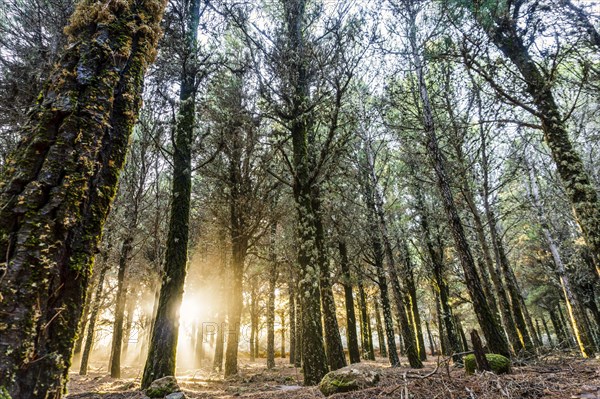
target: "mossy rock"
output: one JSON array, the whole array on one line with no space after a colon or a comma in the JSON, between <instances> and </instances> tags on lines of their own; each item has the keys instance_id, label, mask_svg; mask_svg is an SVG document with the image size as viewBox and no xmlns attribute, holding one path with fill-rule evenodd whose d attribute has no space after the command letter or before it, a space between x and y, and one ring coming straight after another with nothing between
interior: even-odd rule
<instances>
[{"instance_id":1,"label":"mossy rock","mask_svg":"<svg viewBox=\"0 0 600 399\"><path fill-rule=\"evenodd\" d=\"M485 354L487 360L491 368L494 373L499 374L509 373L511 364L510 360L504 356L499 354ZM468 355L463 357L465 370L467 374L473 374L477 368L476 359L474 354Z\"/></svg>"},{"instance_id":2,"label":"mossy rock","mask_svg":"<svg viewBox=\"0 0 600 399\"><path fill-rule=\"evenodd\" d=\"M319 385L319 389L325 396L329 396L338 393L348 392L369 387L376 385L380 378L378 373L372 371L355 369L356 368L343 368L338 370L332 371L325 375Z\"/></svg>"},{"instance_id":3,"label":"mossy rock","mask_svg":"<svg viewBox=\"0 0 600 399\"><path fill-rule=\"evenodd\" d=\"M151 384L145 391L146 395L151 398L163 398L169 394L181 391L179 386L174 376L167 376L153 381Z\"/></svg>"}]
</instances>

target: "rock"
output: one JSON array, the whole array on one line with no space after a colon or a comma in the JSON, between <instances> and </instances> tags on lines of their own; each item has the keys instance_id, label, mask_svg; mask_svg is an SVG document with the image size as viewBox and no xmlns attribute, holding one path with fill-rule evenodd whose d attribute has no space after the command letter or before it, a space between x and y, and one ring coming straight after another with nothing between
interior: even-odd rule
<instances>
[{"instance_id":1,"label":"rock","mask_svg":"<svg viewBox=\"0 0 600 399\"><path fill-rule=\"evenodd\" d=\"M180 392L180 388L174 376L167 376L156 380L152 382L150 386L146 389L145 393L151 398L163 398L168 395L174 393ZM174 399L173 397L168 399Z\"/></svg>"},{"instance_id":2,"label":"rock","mask_svg":"<svg viewBox=\"0 0 600 399\"><path fill-rule=\"evenodd\" d=\"M186 399L186 397L184 393L182 392L175 392L166 396L165 399Z\"/></svg>"},{"instance_id":3,"label":"rock","mask_svg":"<svg viewBox=\"0 0 600 399\"><path fill-rule=\"evenodd\" d=\"M336 393L348 392L356 390L363 389L374 386L379 382L380 376L377 372L369 370L358 369L354 367L350 366L330 372L324 376L319 385L319 389L326 397Z\"/></svg>"},{"instance_id":4,"label":"rock","mask_svg":"<svg viewBox=\"0 0 600 399\"><path fill-rule=\"evenodd\" d=\"M494 373L499 374L510 373L511 360L502 355L496 354L485 354L486 358L491 368ZM477 368L475 357L473 354L463 357L465 370L467 374L473 374Z\"/></svg>"}]
</instances>

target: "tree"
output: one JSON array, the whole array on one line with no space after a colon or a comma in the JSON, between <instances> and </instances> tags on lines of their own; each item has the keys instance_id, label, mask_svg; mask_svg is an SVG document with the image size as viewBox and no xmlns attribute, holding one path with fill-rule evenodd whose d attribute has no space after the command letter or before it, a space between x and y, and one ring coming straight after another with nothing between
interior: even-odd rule
<instances>
[{"instance_id":1,"label":"tree","mask_svg":"<svg viewBox=\"0 0 600 399\"><path fill-rule=\"evenodd\" d=\"M164 6L161 2L92 3L85 1L78 4L67 30L70 45L53 71L22 131L23 139L5 168L0 189L0 239L4 278L0 293L0 324L4 326L0 346L0 379L12 397L59 398L63 392L75 337L84 302L92 264L105 219L116 190L117 180L125 159L128 141L141 104L140 97L144 73L153 56L160 30L158 26Z\"/></svg>"},{"instance_id":2,"label":"tree","mask_svg":"<svg viewBox=\"0 0 600 399\"><path fill-rule=\"evenodd\" d=\"M184 58L182 66L179 97L180 102L173 143L173 172L171 210L163 276L156 316L153 324L148 355L141 384L146 389L155 379L175 374L176 353L179 328L179 310L182 300L187 264L190 206L192 179L192 144L194 133L196 109L196 95L198 67L197 63L198 29L201 13L201 0L187 0L183 3L186 17L185 25L182 29L185 43Z\"/></svg>"},{"instance_id":3,"label":"tree","mask_svg":"<svg viewBox=\"0 0 600 399\"><path fill-rule=\"evenodd\" d=\"M419 95L422 116L422 124L425 136L426 147L431 165L435 173L437 185L448 220L456 248L464 273L465 279L477 318L488 346L492 352L510 356L508 344L496 317L489 305L484 293L464 227L456 205L447 169L446 157L440 148L428 86L426 82L426 60L421 53L422 46L418 43L416 23L419 10L412 2L404 1L396 7L396 11L405 17L409 23L407 33L411 54L411 62L416 80L416 89Z\"/></svg>"},{"instance_id":4,"label":"tree","mask_svg":"<svg viewBox=\"0 0 600 399\"><path fill-rule=\"evenodd\" d=\"M554 72L545 70L535 61L524 41L518 22L522 13L523 2L511 2L491 7L468 6L474 17L481 25L490 39L507 58L514 64L523 80L525 88L533 103L533 108L523 102L516 100L491 78L470 56L465 57L468 65L483 74L498 92L501 95L521 106L540 120L543 133L572 206L575 218L581 229L594 261L598 275L600 276L600 204L597 191L584 168L582 160L571 140L562 114L555 98L550 78ZM528 30L534 28L527 26Z\"/></svg>"}]
</instances>

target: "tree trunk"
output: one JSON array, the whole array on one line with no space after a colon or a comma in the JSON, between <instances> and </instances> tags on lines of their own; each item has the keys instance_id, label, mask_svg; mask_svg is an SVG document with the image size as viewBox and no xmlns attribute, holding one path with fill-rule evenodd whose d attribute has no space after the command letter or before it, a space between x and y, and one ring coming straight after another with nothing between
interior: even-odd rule
<instances>
[{"instance_id":1,"label":"tree trunk","mask_svg":"<svg viewBox=\"0 0 600 399\"><path fill-rule=\"evenodd\" d=\"M218 370L219 372L223 370L223 363L225 340L226 320L227 305L229 301L231 301L228 291L229 285L227 281L228 269L228 251L226 238L227 234L226 229L221 229L219 232L219 248L220 260L219 281L220 279L219 296L222 302L217 306L216 327L216 338L215 334L211 334L211 338L216 340L214 351L212 367L213 370Z\"/></svg>"},{"instance_id":2,"label":"tree trunk","mask_svg":"<svg viewBox=\"0 0 600 399\"><path fill-rule=\"evenodd\" d=\"M365 291L362 282L359 281L358 285L359 291L359 297L360 315L362 342L362 350L364 358L368 360L375 360L374 351L371 332L370 323L370 319L368 315L368 311L367 307ZM391 319L391 308L389 308L389 300L388 302L388 307L390 311L389 316ZM393 335L393 325L392 327L392 337Z\"/></svg>"},{"instance_id":3,"label":"tree trunk","mask_svg":"<svg viewBox=\"0 0 600 399\"><path fill-rule=\"evenodd\" d=\"M430 352L431 356L434 356L435 355L437 351L436 350L430 329L429 324L426 320L425 322L426 330L427 331L428 339L430 347Z\"/></svg>"},{"instance_id":4,"label":"tree trunk","mask_svg":"<svg viewBox=\"0 0 600 399\"><path fill-rule=\"evenodd\" d=\"M77 336L73 352L73 356L76 357L80 354L83 347L83 343L87 326L88 325L91 308L92 304L91 303L93 295L92 294L95 284L91 283L88 288L86 295L86 301L82 312L82 316L79 324Z\"/></svg>"},{"instance_id":5,"label":"tree trunk","mask_svg":"<svg viewBox=\"0 0 600 399\"><path fill-rule=\"evenodd\" d=\"M459 317L455 315L454 317L454 321L455 323L461 339L463 347L463 351L468 351L469 349L468 341L467 340L462 323Z\"/></svg>"},{"instance_id":6,"label":"tree trunk","mask_svg":"<svg viewBox=\"0 0 600 399\"><path fill-rule=\"evenodd\" d=\"M383 254L387 262L387 269L391 286L398 319L402 333L407 357L412 368L421 368L422 364L418 352L418 347L414 332L410 325L407 312L410 311L406 302L407 295L400 283L395 259L388 231L387 222L384 211L384 204L383 195L379 192L378 179L375 173L375 162L371 142L367 140L363 143L364 151L362 166L364 177L363 185L367 196L366 200L371 212L376 218L376 223L382 246ZM391 339L388 334L388 341ZM405 283L404 278L401 282Z\"/></svg>"},{"instance_id":7,"label":"tree trunk","mask_svg":"<svg viewBox=\"0 0 600 399\"><path fill-rule=\"evenodd\" d=\"M323 341L319 287L316 283L321 281L321 276L325 274L320 269L321 253L317 240L318 228L315 222L319 217L318 211L313 208L312 168L310 160L310 150L308 146L308 137L311 126L305 112L309 97L309 75L303 29L305 22L305 0L284 1L284 9L286 24L289 56L288 60L291 73L291 106L292 116L289 121L289 128L293 154L294 177L293 187L294 197L298 214L297 224L299 243L298 258L301 298L302 326L302 355L304 383L308 385L317 385L328 371L328 364Z\"/></svg>"},{"instance_id":8,"label":"tree trunk","mask_svg":"<svg viewBox=\"0 0 600 399\"><path fill-rule=\"evenodd\" d=\"M472 330L470 334L477 366L477 370L481 372L484 371L491 371L490 365L485 355L485 352L482 345L481 340L476 330Z\"/></svg>"},{"instance_id":9,"label":"tree trunk","mask_svg":"<svg viewBox=\"0 0 600 399\"><path fill-rule=\"evenodd\" d=\"M204 328L205 326L203 320L196 323L194 352L195 354L195 363L198 369L202 366L205 355L204 348L204 343L205 339L204 332ZM221 328L221 325L216 328Z\"/></svg>"},{"instance_id":10,"label":"tree trunk","mask_svg":"<svg viewBox=\"0 0 600 399\"><path fill-rule=\"evenodd\" d=\"M217 325L217 329L215 334L211 335L211 339L214 340L214 351L212 369L221 372L223 369L224 352L225 344L225 333L227 328L224 317L218 319Z\"/></svg>"},{"instance_id":11,"label":"tree trunk","mask_svg":"<svg viewBox=\"0 0 600 399\"><path fill-rule=\"evenodd\" d=\"M570 340L568 336L566 331L564 331L563 326L555 311L553 310L548 310L551 322L554 328L555 333L557 337L559 347L570 347Z\"/></svg>"},{"instance_id":12,"label":"tree trunk","mask_svg":"<svg viewBox=\"0 0 600 399\"><path fill-rule=\"evenodd\" d=\"M280 356L283 360L286 356L285 336L286 331L285 318L285 311L283 310L278 314L280 314L281 326L280 325L281 343L281 351Z\"/></svg>"},{"instance_id":13,"label":"tree trunk","mask_svg":"<svg viewBox=\"0 0 600 399\"><path fill-rule=\"evenodd\" d=\"M387 357L387 352L383 326L379 307L379 303L377 300L373 300L374 304L376 319L376 326L378 337L380 357Z\"/></svg>"},{"instance_id":14,"label":"tree trunk","mask_svg":"<svg viewBox=\"0 0 600 399\"><path fill-rule=\"evenodd\" d=\"M87 375L88 364L94 342L95 326L102 302L102 298L101 298L103 289L105 276L109 268L105 254L105 258L100 266L100 272L94 296L93 303L90 315L89 325L87 331L87 335L84 348L81 359L79 374L82 375Z\"/></svg>"},{"instance_id":15,"label":"tree trunk","mask_svg":"<svg viewBox=\"0 0 600 399\"><path fill-rule=\"evenodd\" d=\"M296 320L296 303L295 282L293 278L293 272L290 271L290 278L288 282L289 302L289 353L290 351L289 362L291 364L295 364L296 344L296 327L297 329Z\"/></svg>"},{"instance_id":16,"label":"tree trunk","mask_svg":"<svg viewBox=\"0 0 600 399\"><path fill-rule=\"evenodd\" d=\"M251 328L249 344L250 361L255 361L257 354L255 351L255 341L257 325L257 301L256 295L257 296L255 283L254 280L251 284L250 297L250 316Z\"/></svg>"},{"instance_id":17,"label":"tree trunk","mask_svg":"<svg viewBox=\"0 0 600 399\"><path fill-rule=\"evenodd\" d=\"M342 281L344 291L347 326L347 341L350 363L360 363L360 353L358 341L356 319L354 302L352 284L352 280L346 242L342 240L338 240L338 248L340 256L340 265ZM379 320L378 329L378 336L380 333L380 320ZM377 314L377 318L379 319L379 313Z\"/></svg>"},{"instance_id":18,"label":"tree trunk","mask_svg":"<svg viewBox=\"0 0 600 399\"><path fill-rule=\"evenodd\" d=\"M119 258L119 268L117 278L117 290L114 316L113 333L111 349L110 373L112 378L120 378L121 357L123 338L123 329L125 308L127 300L127 292L126 271L132 249L133 238L131 225L129 225L127 231L126 236L123 241Z\"/></svg>"},{"instance_id":19,"label":"tree trunk","mask_svg":"<svg viewBox=\"0 0 600 399\"><path fill-rule=\"evenodd\" d=\"M113 199L126 154L127 144L139 111L144 73L153 56L160 30L159 23L165 5L159 1L134 2L126 0L118 4L106 1L78 3L71 23L66 29L70 43L54 70L22 130L22 140L4 170L0 187L0 264L5 264L0 292L0 324L3 328L0 344L0 381L13 398L52 399L60 398L64 390L95 253L101 237L102 227Z\"/></svg>"},{"instance_id":20,"label":"tree trunk","mask_svg":"<svg viewBox=\"0 0 600 399\"><path fill-rule=\"evenodd\" d=\"M225 357L224 375L227 377L238 373L238 352L241 316L243 308L243 282L244 266L248 244L248 240L246 236L239 234L239 229L234 225L232 225L232 259L231 263L233 272L228 320L227 343Z\"/></svg>"},{"instance_id":21,"label":"tree trunk","mask_svg":"<svg viewBox=\"0 0 600 399\"><path fill-rule=\"evenodd\" d=\"M550 332L545 319L543 316L541 318L543 327L548 339L549 346L552 347L554 346Z\"/></svg>"},{"instance_id":22,"label":"tree trunk","mask_svg":"<svg viewBox=\"0 0 600 399\"><path fill-rule=\"evenodd\" d=\"M303 322L302 317L303 317L301 297L299 290L297 290L296 295L296 299L295 303L297 307L296 314L296 322L295 335L296 349L294 357L294 367L302 367L302 334L303 328L302 326Z\"/></svg>"},{"instance_id":23,"label":"tree trunk","mask_svg":"<svg viewBox=\"0 0 600 399\"><path fill-rule=\"evenodd\" d=\"M274 329L275 319L275 292L278 275L277 263L275 252L275 247L276 223L272 223L271 227L270 246L270 257L269 261L270 265L269 274L269 288L267 302L267 369L271 369L275 367L275 333Z\"/></svg>"},{"instance_id":24,"label":"tree trunk","mask_svg":"<svg viewBox=\"0 0 600 399\"><path fill-rule=\"evenodd\" d=\"M147 388L154 380L167 376L175 376L176 364L176 354L179 330L179 312L182 301L188 258L189 223L192 179L192 144L195 124L196 66L195 62L200 11L200 0L192 0L187 4L188 18L186 24L185 43L186 61L182 67L182 73L180 89L180 104L176 121L173 154L173 177L171 195L171 210L166 248L164 270L157 311L153 326L148 355L141 382L142 389Z\"/></svg>"},{"instance_id":25,"label":"tree trunk","mask_svg":"<svg viewBox=\"0 0 600 399\"><path fill-rule=\"evenodd\" d=\"M127 355L129 347L129 343L131 339L131 333L133 325L136 302L135 298L131 298L127 301L126 312L127 316L125 322L123 334L123 343L122 354Z\"/></svg>"}]
</instances>

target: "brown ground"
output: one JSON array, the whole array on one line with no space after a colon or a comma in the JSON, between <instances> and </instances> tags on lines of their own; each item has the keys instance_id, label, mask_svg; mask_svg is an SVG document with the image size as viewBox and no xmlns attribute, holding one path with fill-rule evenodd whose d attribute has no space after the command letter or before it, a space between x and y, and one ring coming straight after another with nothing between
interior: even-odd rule
<instances>
[{"instance_id":1,"label":"brown ground","mask_svg":"<svg viewBox=\"0 0 600 399\"><path fill-rule=\"evenodd\" d=\"M336 399L343 398L359 399L368 398L433 399L437 398L466 399L494 399L498 398L529 399L543 398L556 399L600 399L600 359L585 360L571 357L551 355L531 362L524 366L514 367L511 374L500 376L490 373L467 376L462 369L449 367L444 363L436 369L437 360L426 361L425 368L418 371L405 368L389 368L384 359L361 363L359 367L366 367L381 372L381 380L377 387L359 391L331 396ZM189 398L231 398L244 397L256 399L269 398L323 398L322 394L314 387L302 387L301 371L290 366L285 359L278 359L275 370L266 370L263 362L243 362L240 368L240 376L225 380L220 375L200 369L187 371L177 376L180 386ZM70 376L68 399L141 399L144 395L135 389L139 387L140 369L126 368L122 374L127 378L113 379L106 375L106 370L92 372L84 378L73 372Z\"/></svg>"}]
</instances>

